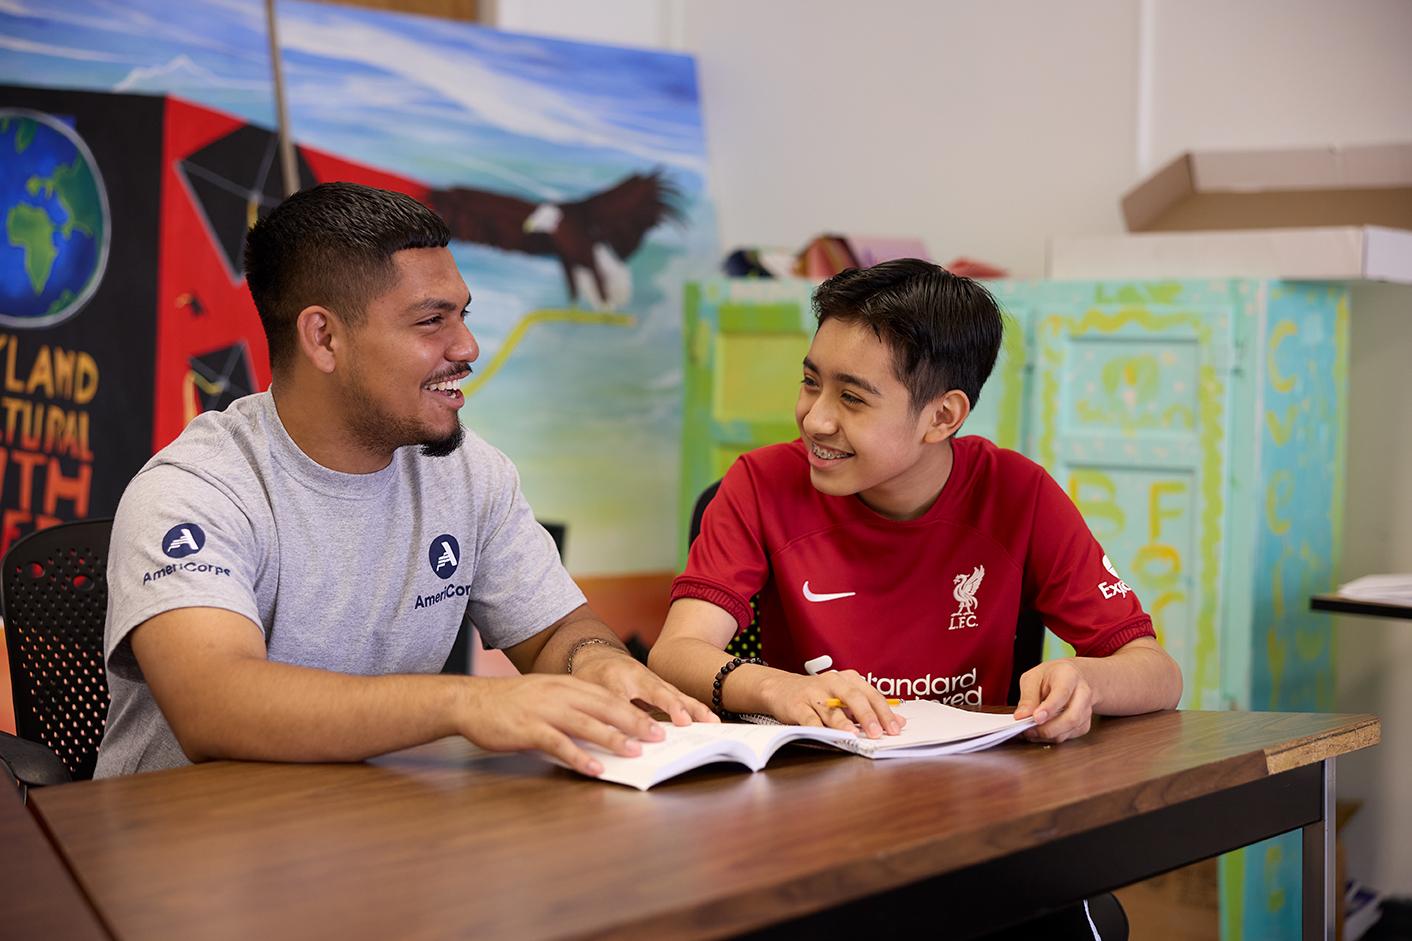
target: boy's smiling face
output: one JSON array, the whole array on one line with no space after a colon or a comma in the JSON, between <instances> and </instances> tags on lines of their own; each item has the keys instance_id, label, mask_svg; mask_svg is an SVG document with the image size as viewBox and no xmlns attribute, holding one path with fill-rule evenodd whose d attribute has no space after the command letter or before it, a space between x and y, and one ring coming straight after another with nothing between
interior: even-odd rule
<instances>
[{"instance_id":1,"label":"boy's smiling face","mask_svg":"<svg viewBox=\"0 0 1412 941\"><path fill-rule=\"evenodd\" d=\"M950 470L951 452L948 440L970 409L963 393L949 392L919 410L914 409L908 391L895 374L891 349L865 324L831 318L820 325L803 364L803 377L796 406L796 419L808 454L811 481L817 490L834 496L858 495L872 510L892 519L914 519L932 505Z\"/></svg>"}]
</instances>

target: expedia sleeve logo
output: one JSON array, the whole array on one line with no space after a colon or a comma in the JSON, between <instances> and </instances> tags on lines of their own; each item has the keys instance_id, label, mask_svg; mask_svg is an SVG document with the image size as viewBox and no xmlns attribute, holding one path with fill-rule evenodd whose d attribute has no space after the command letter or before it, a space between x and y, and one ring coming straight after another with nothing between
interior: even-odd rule
<instances>
[{"instance_id":1,"label":"expedia sleeve logo","mask_svg":"<svg viewBox=\"0 0 1412 941\"><path fill-rule=\"evenodd\" d=\"M428 551L428 559L433 572L436 576L444 580L453 577L459 565L459 545L455 537L448 534L442 534L433 539Z\"/></svg>"},{"instance_id":2,"label":"expedia sleeve logo","mask_svg":"<svg viewBox=\"0 0 1412 941\"><path fill-rule=\"evenodd\" d=\"M197 524L188 522L172 527L162 539L162 550L170 558L181 558L198 553L204 546L206 539L204 532Z\"/></svg>"}]
</instances>

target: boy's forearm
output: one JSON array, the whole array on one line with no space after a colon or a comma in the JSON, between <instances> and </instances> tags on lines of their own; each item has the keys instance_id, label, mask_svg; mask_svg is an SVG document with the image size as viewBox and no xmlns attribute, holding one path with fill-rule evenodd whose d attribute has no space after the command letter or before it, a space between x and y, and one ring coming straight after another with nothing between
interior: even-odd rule
<instances>
[{"instance_id":1,"label":"boy's forearm","mask_svg":"<svg viewBox=\"0 0 1412 941\"><path fill-rule=\"evenodd\" d=\"M649 668L682 691L708 705L712 703L715 680L721 667L733 658L720 648L700 639L689 637L678 637L657 641L649 656ZM733 712L767 712L766 700L761 688L775 671L763 666L746 663L732 670L723 686L722 706Z\"/></svg>"},{"instance_id":2,"label":"boy's forearm","mask_svg":"<svg viewBox=\"0 0 1412 941\"><path fill-rule=\"evenodd\" d=\"M1103 715L1130 715L1175 708L1182 694L1182 679L1180 669L1174 660L1161 648L1154 646L1127 646L1106 657L1074 657L1073 662L1078 665L1094 696L1093 713Z\"/></svg>"}]
</instances>

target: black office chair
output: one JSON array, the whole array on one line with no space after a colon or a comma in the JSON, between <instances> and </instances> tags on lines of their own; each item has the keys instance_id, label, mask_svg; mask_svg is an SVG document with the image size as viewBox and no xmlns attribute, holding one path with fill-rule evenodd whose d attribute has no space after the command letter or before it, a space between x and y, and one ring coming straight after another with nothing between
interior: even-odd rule
<instances>
[{"instance_id":1,"label":"black office chair","mask_svg":"<svg viewBox=\"0 0 1412 941\"><path fill-rule=\"evenodd\" d=\"M110 518L62 524L30 534L13 544L0 563L0 596L18 737L0 732L0 760L22 789L91 778L105 726L109 699L103 655L103 639L107 600L106 566L112 523Z\"/></svg>"},{"instance_id":2,"label":"black office chair","mask_svg":"<svg viewBox=\"0 0 1412 941\"><path fill-rule=\"evenodd\" d=\"M1013 666L1007 701L1011 706L1019 703L1021 674L1042 662L1045 629L1038 612L1022 610L1017 621L1013 652ZM758 597L750 599L754 617L746 629L735 636L725 649L729 655L743 657L760 656L762 650L758 620ZM689 529L688 546L692 543L700 532L702 520L706 508L714 497L720 485L719 480L704 489L695 504Z\"/></svg>"},{"instance_id":3,"label":"black office chair","mask_svg":"<svg viewBox=\"0 0 1412 941\"><path fill-rule=\"evenodd\" d=\"M474 627L467 614L463 618L451 650L441 670L442 674L467 675L473 673L474 654L470 642L470 637ZM551 536L562 560L564 554L566 534L566 524L557 522L540 522ZM630 654L641 663L646 664L649 649L636 634L626 638L625 645Z\"/></svg>"}]
</instances>

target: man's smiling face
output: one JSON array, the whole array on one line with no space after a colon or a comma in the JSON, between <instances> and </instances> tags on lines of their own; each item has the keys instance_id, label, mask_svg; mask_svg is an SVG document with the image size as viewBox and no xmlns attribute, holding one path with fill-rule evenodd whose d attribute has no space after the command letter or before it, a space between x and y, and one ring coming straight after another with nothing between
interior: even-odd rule
<instances>
[{"instance_id":1,"label":"man's smiling face","mask_svg":"<svg viewBox=\"0 0 1412 941\"><path fill-rule=\"evenodd\" d=\"M459 385L470 373L470 365L479 355L479 347L463 320L471 297L448 248L415 248L396 252L391 259L397 275L391 287L368 304L362 321L344 333L346 346L341 355L342 391L347 398L352 429L362 448L388 454L400 447L419 443L427 454L442 455L455 450L464 434L457 415L465 400Z\"/></svg>"}]
</instances>

